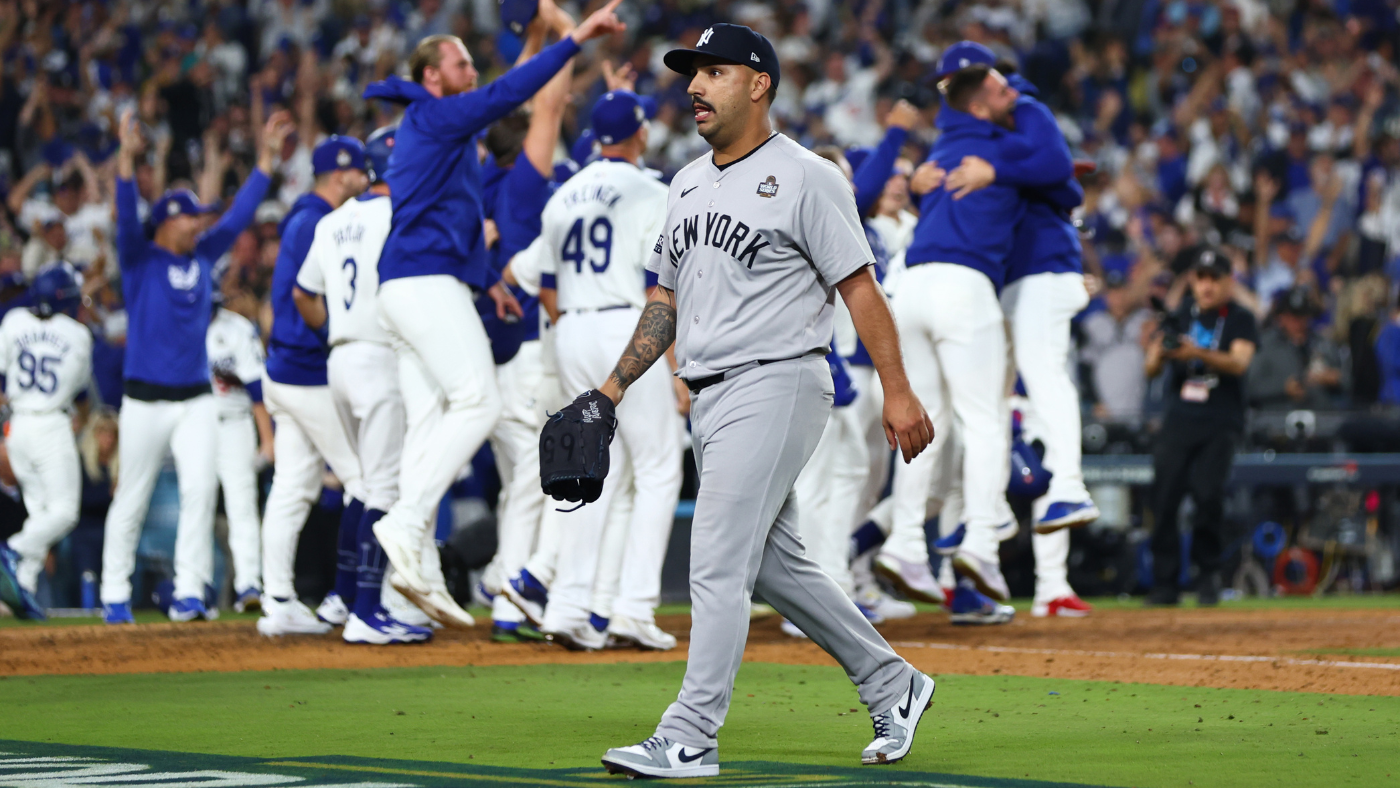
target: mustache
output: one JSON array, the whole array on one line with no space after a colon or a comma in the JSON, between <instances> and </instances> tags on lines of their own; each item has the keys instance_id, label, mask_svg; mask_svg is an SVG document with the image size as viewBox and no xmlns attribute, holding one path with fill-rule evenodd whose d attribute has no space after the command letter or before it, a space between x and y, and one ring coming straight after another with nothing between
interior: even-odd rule
<instances>
[{"instance_id":1,"label":"mustache","mask_svg":"<svg viewBox=\"0 0 1400 788\"><path fill-rule=\"evenodd\" d=\"M711 112L715 112L715 108L710 104L697 97L692 97L692 107L693 111L696 107L701 107Z\"/></svg>"}]
</instances>

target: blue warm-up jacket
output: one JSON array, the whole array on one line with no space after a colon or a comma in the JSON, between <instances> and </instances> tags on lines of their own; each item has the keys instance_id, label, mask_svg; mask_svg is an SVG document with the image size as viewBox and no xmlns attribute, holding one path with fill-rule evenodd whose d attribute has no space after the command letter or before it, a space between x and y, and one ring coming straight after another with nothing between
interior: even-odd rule
<instances>
[{"instance_id":1,"label":"blue warm-up jacket","mask_svg":"<svg viewBox=\"0 0 1400 788\"><path fill-rule=\"evenodd\" d=\"M397 132L395 150L385 177L391 189L393 220L379 266L380 283L398 278L447 274L477 288L488 287L500 278L489 262L482 235L482 218L485 214L480 167L472 137L493 122L509 113L540 90L580 49L571 38L564 39L479 90L437 99L418 83L394 78L368 85L364 98L381 99L407 105Z\"/></svg>"},{"instance_id":2,"label":"blue warm-up jacket","mask_svg":"<svg viewBox=\"0 0 1400 788\"><path fill-rule=\"evenodd\" d=\"M149 241L138 215L138 193L133 180L116 179L116 244L129 323L123 373L129 394L139 399L186 399L210 388L206 338L211 315L212 265L230 249L239 234L250 224L270 182L266 175L255 169L240 189L228 211L198 239L193 255L177 255Z\"/></svg>"},{"instance_id":3,"label":"blue warm-up jacket","mask_svg":"<svg viewBox=\"0 0 1400 788\"><path fill-rule=\"evenodd\" d=\"M911 245L906 252L906 266L932 262L964 265L984 273L999 291L1003 283L1006 259L1011 250L1014 236L1006 230L1019 222L1025 206L1017 187L1001 183L997 182L957 201L941 186L924 195L920 204L920 216ZM951 170L966 156L972 155L991 161L999 159L1001 140L1009 133L997 126L945 105L938 114L936 124L942 133L927 158Z\"/></svg>"},{"instance_id":4,"label":"blue warm-up jacket","mask_svg":"<svg viewBox=\"0 0 1400 788\"><path fill-rule=\"evenodd\" d=\"M1015 112L1017 131L1011 144L1004 148L997 181L1003 181L1002 167L1010 167L1010 179L1015 180L1019 164L1012 156L1022 152L1029 154L1019 143L1027 139L1045 150L1044 158L1054 158L1054 167L1061 168L1069 162L1071 173L1061 184L1047 188L1028 187L1022 190L1027 209L1016 228L1015 239L1007 263L1006 284L1027 276L1044 273L1082 273L1082 248L1078 233L1070 220L1070 212L1083 202L1083 189L1072 174L1072 161L1068 146L1051 112L1035 98L1037 91L1033 84L1015 74L1009 78L1013 87L1022 93Z\"/></svg>"},{"instance_id":5,"label":"blue warm-up jacket","mask_svg":"<svg viewBox=\"0 0 1400 788\"><path fill-rule=\"evenodd\" d=\"M312 244L317 223L334 209L328 202L310 191L295 202L280 225L281 242L274 270L271 289L273 320L266 361L266 376L277 383L306 386L324 386L328 384L326 367L329 349L323 337L305 323L295 305L293 294L297 276Z\"/></svg>"}]
</instances>

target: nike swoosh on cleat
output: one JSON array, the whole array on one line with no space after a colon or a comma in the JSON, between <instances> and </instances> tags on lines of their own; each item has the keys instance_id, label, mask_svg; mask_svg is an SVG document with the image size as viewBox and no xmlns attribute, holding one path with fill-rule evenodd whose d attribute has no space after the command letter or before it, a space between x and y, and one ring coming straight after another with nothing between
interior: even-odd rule
<instances>
[{"instance_id":1,"label":"nike swoosh on cleat","mask_svg":"<svg viewBox=\"0 0 1400 788\"><path fill-rule=\"evenodd\" d=\"M694 186L693 187L683 190L680 197L683 198L698 187Z\"/></svg>"},{"instance_id":2,"label":"nike swoosh on cleat","mask_svg":"<svg viewBox=\"0 0 1400 788\"><path fill-rule=\"evenodd\" d=\"M911 708L914 695L916 679L911 679L911 682L908 697L904 706L898 710L900 716L907 719Z\"/></svg>"},{"instance_id":3,"label":"nike swoosh on cleat","mask_svg":"<svg viewBox=\"0 0 1400 788\"><path fill-rule=\"evenodd\" d=\"M691 755L687 755L683 747L677 752L677 759L683 763L691 763L701 758L711 750L709 749L703 749Z\"/></svg>"}]
</instances>

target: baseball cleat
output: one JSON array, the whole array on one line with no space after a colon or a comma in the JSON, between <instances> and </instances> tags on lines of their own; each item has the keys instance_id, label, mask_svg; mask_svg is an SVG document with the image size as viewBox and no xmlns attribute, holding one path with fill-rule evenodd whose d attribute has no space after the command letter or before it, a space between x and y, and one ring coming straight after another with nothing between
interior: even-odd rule
<instances>
[{"instance_id":1,"label":"baseball cleat","mask_svg":"<svg viewBox=\"0 0 1400 788\"><path fill-rule=\"evenodd\" d=\"M491 641L499 643L531 643L544 642L548 639L538 629L528 622L519 622L495 620L492 626Z\"/></svg>"},{"instance_id":2,"label":"baseball cleat","mask_svg":"<svg viewBox=\"0 0 1400 788\"><path fill-rule=\"evenodd\" d=\"M861 761L865 765L894 763L904 758L911 750L916 730L923 714L931 705L936 683L932 678L919 672L911 678L907 695L892 708L882 713L872 715L875 738L862 752Z\"/></svg>"},{"instance_id":3,"label":"baseball cleat","mask_svg":"<svg viewBox=\"0 0 1400 788\"><path fill-rule=\"evenodd\" d=\"M605 648L607 641L606 631L597 629L590 622L581 622L574 625L555 628L541 628L541 632L553 642L562 646L571 651L596 651Z\"/></svg>"},{"instance_id":4,"label":"baseball cleat","mask_svg":"<svg viewBox=\"0 0 1400 788\"><path fill-rule=\"evenodd\" d=\"M1009 623L1014 617L1016 611L1012 606L998 603L978 591L969 579L963 578L955 589L949 607L949 622L956 625L992 625Z\"/></svg>"},{"instance_id":5,"label":"baseball cleat","mask_svg":"<svg viewBox=\"0 0 1400 788\"><path fill-rule=\"evenodd\" d=\"M508 580L502 587L502 592L526 617L531 623L538 627L543 625L544 610L548 602L548 589L526 569L521 569L519 573Z\"/></svg>"},{"instance_id":6,"label":"baseball cleat","mask_svg":"<svg viewBox=\"0 0 1400 788\"><path fill-rule=\"evenodd\" d=\"M885 619L872 609L867 607L859 602L855 602L858 611L873 625L878 625L884 623Z\"/></svg>"},{"instance_id":7,"label":"baseball cleat","mask_svg":"<svg viewBox=\"0 0 1400 788\"><path fill-rule=\"evenodd\" d=\"M459 628L471 628L475 626L475 619L455 601L444 586L434 586L428 595L415 595L410 590L396 584L395 587L432 619L443 626Z\"/></svg>"},{"instance_id":8,"label":"baseball cleat","mask_svg":"<svg viewBox=\"0 0 1400 788\"><path fill-rule=\"evenodd\" d=\"M898 557L881 553L875 558L874 565L875 571L894 585L899 592L912 599L940 605L945 599L943 591L936 581L926 561L907 561Z\"/></svg>"},{"instance_id":9,"label":"baseball cleat","mask_svg":"<svg viewBox=\"0 0 1400 788\"><path fill-rule=\"evenodd\" d=\"M261 609L261 591L255 587L250 587L239 592L233 606L233 610L237 613L241 613L253 611L257 611Z\"/></svg>"},{"instance_id":10,"label":"baseball cleat","mask_svg":"<svg viewBox=\"0 0 1400 788\"><path fill-rule=\"evenodd\" d=\"M0 543L0 598L14 613L19 619L44 620L47 616L32 592L21 583L19 578L21 557L5 543Z\"/></svg>"},{"instance_id":11,"label":"baseball cleat","mask_svg":"<svg viewBox=\"0 0 1400 788\"><path fill-rule=\"evenodd\" d=\"M135 624L134 619L129 602L119 602L117 603L109 603L103 605L103 615L104 623L109 624Z\"/></svg>"},{"instance_id":12,"label":"baseball cleat","mask_svg":"<svg viewBox=\"0 0 1400 788\"><path fill-rule=\"evenodd\" d=\"M442 627L419 608L400 593L394 589L391 583L383 592L381 598L381 604L386 610L391 618L407 625L437 629Z\"/></svg>"},{"instance_id":13,"label":"baseball cleat","mask_svg":"<svg viewBox=\"0 0 1400 788\"><path fill-rule=\"evenodd\" d=\"M1054 502L1050 504L1046 512L1035 524L1035 532L1041 534L1052 533L1066 527L1081 527L1093 522L1100 516L1100 512L1092 501L1074 503L1066 502Z\"/></svg>"},{"instance_id":14,"label":"baseball cleat","mask_svg":"<svg viewBox=\"0 0 1400 788\"><path fill-rule=\"evenodd\" d=\"M1006 601L1009 597L1009 589L1000 569L999 560L995 557L990 561L961 548L952 558L953 568L976 584L977 590L998 601Z\"/></svg>"},{"instance_id":15,"label":"baseball cleat","mask_svg":"<svg viewBox=\"0 0 1400 788\"><path fill-rule=\"evenodd\" d=\"M317 618L333 626L340 626L345 625L351 613L345 602L339 594L332 590L325 598L316 610Z\"/></svg>"},{"instance_id":16,"label":"baseball cleat","mask_svg":"<svg viewBox=\"0 0 1400 788\"><path fill-rule=\"evenodd\" d=\"M317 635L325 634L331 631L331 625L322 621L304 604L294 597L282 602L264 593L262 602L263 616L259 618L256 625L259 633L269 637L300 634Z\"/></svg>"},{"instance_id":17,"label":"baseball cleat","mask_svg":"<svg viewBox=\"0 0 1400 788\"><path fill-rule=\"evenodd\" d=\"M422 575L421 563L422 543L420 538L415 538L402 527L397 527L387 516L374 523L372 529L374 534L394 570L394 584L402 593L406 587L426 597L431 591L429 585Z\"/></svg>"},{"instance_id":18,"label":"baseball cleat","mask_svg":"<svg viewBox=\"0 0 1400 788\"><path fill-rule=\"evenodd\" d=\"M607 633L620 642L646 650L668 651L676 647L677 641L674 636L662 630L652 621L613 615L607 627Z\"/></svg>"},{"instance_id":19,"label":"baseball cleat","mask_svg":"<svg viewBox=\"0 0 1400 788\"><path fill-rule=\"evenodd\" d=\"M808 639L808 636L798 627L786 618L784 618L779 626L782 633L790 637L798 639Z\"/></svg>"},{"instance_id":20,"label":"baseball cleat","mask_svg":"<svg viewBox=\"0 0 1400 788\"><path fill-rule=\"evenodd\" d=\"M1034 602L1031 611L1032 617L1065 617L1076 618L1087 617L1092 611L1092 606L1082 600L1075 594L1071 593L1070 595L1059 597L1048 602Z\"/></svg>"},{"instance_id":21,"label":"baseball cleat","mask_svg":"<svg viewBox=\"0 0 1400 788\"><path fill-rule=\"evenodd\" d=\"M699 748L680 744L659 736L653 736L638 744L627 747L609 749L601 761L609 774L624 774L630 777L679 778L713 777L719 774L717 747Z\"/></svg>"},{"instance_id":22,"label":"baseball cleat","mask_svg":"<svg viewBox=\"0 0 1400 788\"><path fill-rule=\"evenodd\" d=\"M857 592L856 602L865 611L878 617L883 621L910 618L917 614L917 609L913 603L903 600L899 600L885 593L877 588L867 588Z\"/></svg>"},{"instance_id":23,"label":"baseball cleat","mask_svg":"<svg viewBox=\"0 0 1400 788\"><path fill-rule=\"evenodd\" d=\"M365 620L352 613L348 614L342 636L345 642L357 644L384 645L418 643L430 640L433 634L431 629L406 625L393 619L381 609Z\"/></svg>"},{"instance_id":24,"label":"baseball cleat","mask_svg":"<svg viewBox=\"0 0 1400 788\"><path fill-rule=\"evenodd\" d=\"M203 600L193 597L175 599L167 610L167 614L171 621L178 622L188 622L200 617L212 621L218 617L217 609L210 611L206 606Z\"/></svg>"}]
</instances>

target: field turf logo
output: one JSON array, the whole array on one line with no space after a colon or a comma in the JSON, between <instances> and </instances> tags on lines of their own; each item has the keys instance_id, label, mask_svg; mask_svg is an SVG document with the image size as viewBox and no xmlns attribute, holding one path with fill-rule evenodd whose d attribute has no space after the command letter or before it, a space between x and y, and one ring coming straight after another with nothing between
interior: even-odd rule
<instances>
[{"instance_id":1,"label":"field turf logo","mask_svg":"<svg viewBox=\"0 0 1400 788\"><path fill-rule=\"evenodd\" d=\"M284 758L256 758L0 740L0 788L63 788L85 786L110 786L114 788L277 788L519 788L523 786L549 786L553 788L588 788L624 784L625 780L604 776L601 766L563 769L531 769L341 756L315 756ZM840 768L761 762L724 763L719 777L696 782L706 785L827 788L855 788L859 786L893 786L941 788L1070 788L1069 784L913 772L900 769Z\"/></svg>"}]
</instances>

